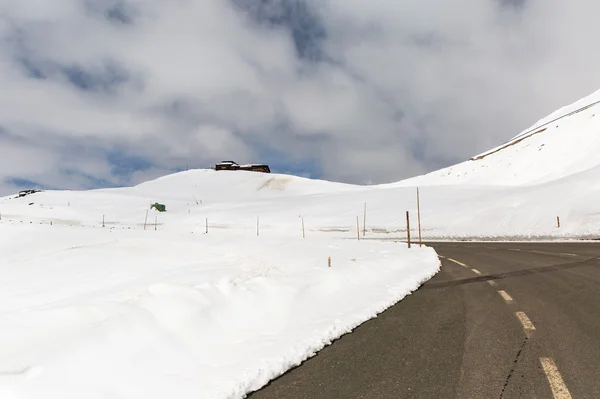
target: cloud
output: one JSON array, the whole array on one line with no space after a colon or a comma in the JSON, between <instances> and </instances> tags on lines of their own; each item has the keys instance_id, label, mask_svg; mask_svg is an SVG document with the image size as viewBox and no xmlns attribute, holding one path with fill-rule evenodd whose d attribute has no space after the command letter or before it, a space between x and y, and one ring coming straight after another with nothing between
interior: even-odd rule
<instances>
[{"instance_id":1,"label":"cloud","mask_svg":"<svg viewBox=\"0 0 600 399\"><path fill-rule=\"evenodd\" d=\"M72 188L126 185L185 167L205 167L222 159L271 163L277 170L357 183L394 181L454 163L499 144L557 108L598 89L600 60L593 50L598 29L594 19L600 5L590 0L572 3L555 0L477 0L402 2L387 0L147 0L22 0L0 3L0 183L0 193L7 193L26 180L45 187Z\"/></svg>"}]
</instances>

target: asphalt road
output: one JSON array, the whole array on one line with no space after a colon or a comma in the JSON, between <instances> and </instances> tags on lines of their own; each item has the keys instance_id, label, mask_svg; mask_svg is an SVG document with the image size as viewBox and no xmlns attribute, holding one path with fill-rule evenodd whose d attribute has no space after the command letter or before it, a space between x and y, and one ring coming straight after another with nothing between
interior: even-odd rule
<instances>
[{"instance_id":1,"label":"asphalt road","mask_svg":"<svg viewBox=\"0 0 600 399\"><path fill-rule=\"evenodd\" d=\"M315 356L249 396L253 399L422 398L600 398L600 244L578 243L480 243L431 243L442 259L442 271L412 295L338 340Z\"/></svg>"}]
</instances>

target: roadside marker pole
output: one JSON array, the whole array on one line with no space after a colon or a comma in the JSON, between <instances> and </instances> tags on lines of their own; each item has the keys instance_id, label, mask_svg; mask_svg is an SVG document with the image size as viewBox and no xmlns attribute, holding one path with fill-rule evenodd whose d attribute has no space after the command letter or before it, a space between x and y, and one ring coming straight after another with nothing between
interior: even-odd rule
<instances>
[{"instance_id":1,"label":"roadside marker pole","mask_svg":"<svg viewBox=\"0 0 600 399\"><path fill-rule=\"evenodd\" d=\"M557 225L559 229L561 227L560 222L560 218L561 217L557 216Z\"/></svg>"},{"instance_id":2,"label":"roadside marker pole","mask_svg":"<svg viewBox=\"0 0 600 399\"><path fill-rule=\"evenodd\" d=\"M359 220L359 216L356 216L356 220L357 234L358 241L360 241L360 233Z\"/></svg>"},{"instance_id":3,"label":"roadside marker pole","mask_svg":"<svg viewBox=\"0 0 600 399\"><path fill-rule=\"evenodd\" d=\"M146 230L147 225L148 211L147 209L146 213L144 225L144 230Z\"/></svg>"},{"instance_id":4,"label":"roadside marker pole","mask_svg":"<svg viewBox=\"0 0 600 399\"><path fill-rule=\"evenodd\" d=\"M305 239L305 229L304 218L302 217L301 216L302 230L303 239Z\"/></svg>"},{"instance_id":5,"label":"roadside marker pole","mask_svg":"<svg viewBox=\"0 0 600 399\"><path fill-rule=\"evenodd\" d=\"M422 247L422 240L421 225L421 221L420 202L420 198L419 187L417 187L417 202L418 222L418 226L419 242L419 246Z\"/></svg>"},{"instance_id":6,"label":"roadside marker pole","mask_svg":"<svg viewBox=\"0 0 600 399\"><path fill-rule=\"evenodd\" d=\"M328 266L330 269L331 265L331 257L328 257Z\"/></svg>"},{"instance_id":7,"label":"roadside marker pole","mask_svg":"<svg viewBox=\"0 0 600 399\"><path fill-rule=\"evenodd\" d=\"M410 228L410 222L409 211L406 211L406 218L407 232L407 236L408 248L411 248Z\"/></svg>"},{"instance_id":8,"label":"roadside marker pole","mask_svg":"<svg viewBox=\"0 0 600 399\"><path fill-rule=\"evenodd\" d=\"M365 201L364 208L363 226L363 237L365 237L366 233L366 215L367 205Z\"/></svg>"},{"instance_id":9,"label":"roadside marker pole","mask_svg":"<svg viewBox=\"0 0 600 399\"><path fill-rule=\"evenodd\" d=\"M106 227L105 226L105 215L103 215L102 228Z\"/></svg>"},{"instance_id":10,"label":"roadside marker pole","mask_svg":"<svg viewBox=\"0 0 600 399\"><path fill-rule=\"evenodd\" d=\"M206 234L208 234L209 230L208 221L207 217L205 220L206 226Z\"/></svg>"}]
</instances>

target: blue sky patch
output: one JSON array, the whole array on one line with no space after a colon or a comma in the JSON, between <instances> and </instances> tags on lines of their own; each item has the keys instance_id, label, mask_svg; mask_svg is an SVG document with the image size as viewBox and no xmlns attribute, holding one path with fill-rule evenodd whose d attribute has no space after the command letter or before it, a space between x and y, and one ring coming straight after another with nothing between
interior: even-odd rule
<instances>
[{"instance_id":1,"label":"blue sky patch","mask_svg":"<svg viewBox=\"0 0 600 399\"><path fill-rule=\"evenodd\" d=\"M107 159L110 164L112 169L112 173L121 178L129 178L132 173L139 171L147 170L153 167L152 163L146 159L129 153L122 149L114 149L107 152Z\"/></svg>"},{"instance_id":2,"label":"blue sky patch","mask_svg":"<svg viewBox=\"0 0 600 399\"><path fill-rule=\"evenodd\" d=\"M27 56L17 57L17 61L22 68L26 76L35 79L46 79L47 77L41 65L37 64L30 58L27 57Z\"/></svg>"},{"instance_id":3,"label":"blue sky patch","mask_svg":"<svg viewBox=\"0 0 600 399\"><path fill-rule=\"evenodd\" d=\"M61 71L71 84L83 91L112 91L117 87L126 83L129 79L129 75L127 71L121 68L110 65L105 65L103 69L99 71L95 71L89 70L77 65L61 67Z\"/></svg>"},{"instance_id":4,"label":"blue sky patch","mask_svg":"<svg viewBox=\"0 0 600 399\"><path fill-rule=\"evenodd\" d=\"M9 177L5 179L4 178L4 182L10 185L14 185L20 189L50 189L43 185L31 180L23 178L15 177Z\"/></svg>"},{"instance_id":5,"label":"blue sky patch","mask_svg":"<svg viewBox=\"0 0 600 399\"><path fill-rule=\"evenodd\" d=\"M328 36L323 22L315 9L305 0L231 0L236 7L245 12L258 24L277 29L284 29L288 30L296 49L297 56L303 60L312 61L320 61L324 59L324 52L322 45Z\"/></svg>"}]
</instances>

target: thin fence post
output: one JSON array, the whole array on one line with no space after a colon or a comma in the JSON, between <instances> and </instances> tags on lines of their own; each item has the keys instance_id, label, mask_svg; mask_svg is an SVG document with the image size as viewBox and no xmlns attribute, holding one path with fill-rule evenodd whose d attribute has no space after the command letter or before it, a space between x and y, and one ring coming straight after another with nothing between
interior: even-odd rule
<instances>
[{"instance_id":1,"label":"thin fence post","mask_svg":"<svg viewBox=\"0 0 600 399\"><path fill-rule=\"evenodd\" d=\"M555 217L557 218L557 225L559 229L561 226L560 222L560 218L559 216Z\"/></svg>"},{"instance_id":2,"label":"thin fence post","mask_svg":"<svg viewBox=\"0 0 600 399\"><path fill-rule=\"evenodd\" d=\"M305 239L305 229L304 218L302 217L301 216L302 230L303 239Z\"/></svg>"},{"instance_id":3,"label":"thin fence post","mask_svg":"<svg viewBox=\"0 0 600 399\"><path fill-rule=\"evenodd\" d=\"M418 222L418 226L419 242L419 246L422 247L422 242L421 223L421 219L420 202L420 198L419 187L417 187L417 202Z\"/></svg>"},{"instance_id":4,"label":"thin fence post","mask_svg":"<svg viewBox=\"0 0 600 399\"><path fill-rule=\"evenodd\" d=\"M149 212L147 209L146 213L144 225L144 230L146 230L147 224L148 212Z\"/></svg>"},{"instance_id":5,"label":"thin fence post","mask_svg":"<svg viewBox=\"0 0 600 399\"><path fill-rule=\"evenodd\" d=\"M207 235L209 231L208 218L205 219L206 223L206 233Z\"/></svg>"},{"instance_id":6,"label":"thin fence post","mask_svg":"<svg viewBox=\"0 0 600 399\"><path fill-rule=\"evenodd\" d=\"M360 231L359 220L359 216L356 216L356 222L357 234L357 238L359 242L360 240Z\"/></svg>"},{"instance_id":7,"label":"thin fence post","mask_svg":"<svg viewBox=\"0 0 600 399\"><path fill-rule=\"evenodd\" d=\"M363 225L363 237L367 236L366 235L366 215L367 205L365 201L364 208Z\"/></svg>"},{"instance_id":8,"label":"thin fence post","mask_svg":"<svg viewBox=\"0 0 600 399\"><path fill-rule=\"evenodd\" d=\"M328 257L328 266L330 269L331 265L331 257Z\"/></svg>"},{"instance_id":9,"label":"thin fence post","mask_svg":"<svg viewBox=\"0 0 600 399\"><path fill-rule=\"evenodd\" d=\"M409 211L406 211L406 218L407 232L407 236L408 248L411 248L410 228L410 222Z\"/></svg>"},{"instance_id":10,"label":"thin fence post","mask_svg":"<svg viewBox=\"0 0 600 399\"><path fill-rule=\"evenodd\" d=\"M105 215L103 215L102 226L103 229L105 226Z\"/></svg>"}]
</instances>

